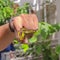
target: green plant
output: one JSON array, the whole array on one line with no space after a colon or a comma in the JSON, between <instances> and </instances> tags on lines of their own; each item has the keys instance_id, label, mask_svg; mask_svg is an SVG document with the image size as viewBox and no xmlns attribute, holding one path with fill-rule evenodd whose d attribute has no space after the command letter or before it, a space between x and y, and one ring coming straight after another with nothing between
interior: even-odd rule
<instances>
[{"instance_id":1,"label":"green plant","mask_svg":"<svg viewBox=\"0 0 60 60\"><path fill-rule=\"evenodd\" d=\"M26 44L26 45L22 45L22 48L21 49L23 49L24 53L26 55L26 54L29 55L29 54L32 54L33 56L40 56L40 53L42 53L43 56L43 60L58 60L59 59L59 56L58 56L60 52L60 45L58 45L54 49L51 47L51 40L49 39L50 35L52 35L54 33L60 30L60 24L54 24L54 25L48 24L49 23L41 22L39 23L39 29L33 35L32 38L29 39L29 45ZM29 53L27 54L27 52ZM20 46L21 47L21 46ZM31 48L31 49L30 48ZM29 49L30 49L30 50Z\"/></svg>"},{"instance_id":2,"label":"green plant","mask_svg":"<svg viewBox=\"0 0 60 60\"><path fill-rule=\"evenodd\" d=\"M25 3L22 7L18 7L17 10L17 15L20 14L28 14L29 13L29 9L30 5L29 3Z\"/></svg>"},{"instance_id":3,"label":"green plant","mask_svg":"<svg viewBox=\"0 0 60 60\"><path fill-rule=\"evenodd\" d=\"M13 15L13 11L14 11L12 7L12 5L13 3L9 1L11 0L0 0L0 25L5 24L7 20L8 21Z\"/></svg>"},{"instance_id":4,"label":"green plant","mask_svg":"<svg viewBox=\"0 0 60 60\"><path fill-rule=\"evenodd\" d=\"M40 22L39 25L39 29L36 31L31 39L29 39L29 42L32 43L34 48L33 48L31 52L34 52L36 56L39 56L41 52L43 56L43 60L59 60L59 58L58 54L60 54L60 45L57 45L57 48L56 46L54 50L51 46L51 40L49 39L50 35L51 35L56 32L60 30L60 24L56 24L52 25L44 22ZM40 39L37 38L40 37ZM33 45L33 43L34 43L34 44Z\"/></svg>"}]
</instances>

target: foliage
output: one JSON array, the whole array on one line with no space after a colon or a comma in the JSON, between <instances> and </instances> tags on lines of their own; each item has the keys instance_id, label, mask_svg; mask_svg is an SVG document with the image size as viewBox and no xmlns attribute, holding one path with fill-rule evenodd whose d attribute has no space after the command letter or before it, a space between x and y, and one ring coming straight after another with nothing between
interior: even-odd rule
<instances>
[{"instance_id":1,"label":"foliage","mask_svg":"<svg viewBox=\"0 0 60 60\"><path fill-rule=\"evenodd\" d=\"M45 22L41 22L39 23L39 29L33 34L32 38L29 39L29 43L30 45L27 45L28 47L25 46L25 45L23 46L24 47L23 50L25 50L25 55L26 53L29 52L30 55L30 53L36 56L39 56L41 52L43 54L43 60L58 60L58 54L60 54L60 46L58 45L54 50L51 46L51 40L49 40L49 36L52 35L54 33L60 30L60 24L54 24L54 25L52 25ZM32 48L29 50L29 48ZM27 50L24 49L27 49ZM39 38L41 38L39 39ZM28 51L27 51L28 50Z\"/></svg>"},{"instance_id":2,"label":"foliage","mask_svg":"<svg viewBox=\"0 0 60 60\"><path fill-rule=\"evenodd\" d=\"M11 17L13 14L13 10L12 5L13 3L9 1L11 0L0 0L0 25L4 24L4 22L5 24L7 20L8 21Z\"/></svg>"},{"instance_id":3,"label":"foliage","mask_svg":"<svg viewBox=\"0 0 60 60\"><path fill-rule=\"evenodd\" d=\"M57 54L60 54L60 45L57 45L55 50Z\"/></svg>"},{"instance_id":4,"label":"foliage","mask_svg":"<svg viewBox=\"0 0 60 60\"><path fill-rule=\"evenodd\" d=\"M32 41L32 39L34 40L37 39L37 38L40 34L42 40L44 40L48 39L50 35L51 35L55 32L59 31L60 29L60 24L56 24L52 25L44 22L40 22L39 25L39 29L36 31L31 39L28 39ZM34 38L35 36L35 39L33 39Z\"/></svg>"},{"instance_id":5,"label":"foliage","mask_svg":"<svg viewBox=\"0 0 60 60\"><path fill-rule=\"evenodd\" d=\"M45 22L41 22L39 23L39 29L33 34L32 38L29 39L29 45L26 46L26 45L21 46L23 47L23 49L26 55L26 53L29 52L29 55L31 53L32 55L34 55L34 56L39 56L41 52L43 56L43 60L58 60L58 54L60 53L60 46L59 45L54 49L51 47L51 40L49 40L49 36L52 35L54 33L60 30L60 24L54 24L54 25L49 24ZM38 39L39 37L40 39ZM31 48L31 49L30 48ZM25 50L26 49L26 50ZM30 50L29 49L30 49Z\"/></svg>"},{"instance_id":6,"label":"foliage","mask_svg":"<svg viewBox=\"0 0 60 60\"><path fill-rule=\"evenodd\" d=\"M38 52L38 55L40 55L41 52L43 56L43 60L58 60L58 54L60 54L60 45L59 45L54 49L51 47L51 40L49 40L49 36L52 35L54 33L60 30L60 24L54 24L54 25L48 24L49 23L41 22L39 23L39 29L34 33L33 37L31 38L31 39L28 40L31 40L31 42L29 41L31 43L32 42L33 43L35 42L35 44L34 44L35 47L34 48L39 48L34 50L35 51L35 55ZM38 38L38 36L40 37L40 40L36 38ZM35 37L34 39L32 38ZM35 39L37 39L36 41ZM33 42L33 41L35 41ZM39 43L39 42L41 42ZM35 44L37 44L35 45ZM33 51L33 49L32 50ZM39 50L41 50L39 51ZM40 48L39 47L40 47ZM36 50L36 51L35 50ZM54 51L55 50L55 51ZM37 55L36 56L37 56Z\"/></svg>"},{"instance_id":7,"label":"foliage","mask_svg":"<svg viewBox=\"0 0 60 60\"><path fill-rule=\"evenodd\" d=\"M29 48L30 47L26 44L22 44L21 48L24 50L25 53Z\"/></svg>"},{"instance_id":8,"label":"foliage","mask_svg":"<svg viewBox=\"0 0 60 60\"><path fill-rule=\"evenodd\" d=\"M8 0L0 0L0 7L2 8L7 6L11 6L12 2L10 4L10 0L6 1Z\"/></svg>"},{"instance_id":9,"label":"foliage","mask_svg":"<svg viewBox=\"0 0 60 60\"><path fill-rule=\"evenodd\" d=\"M29 3L25 3L22 7L18 7L17 11L17 15L20 14L28 14L29 12L29 5L30 7Z\"/></svg>"},{"instance_id":10,"label":"foliage","mask_svg":"<svg viewBox=\"0 0 60 60\"><path fill-rule=\"evenodd\" d=\"M18 7L17 10L17 14L14 13L14 9L13 6L12 8L13 4L10 0L0 0L0 25L7 23L5 22L7 21L12 17L17 15L25 13L26 14L30 11L28 10L29 6L29 3L25 3L22 7Z\"/></svg>"}]
</instances>

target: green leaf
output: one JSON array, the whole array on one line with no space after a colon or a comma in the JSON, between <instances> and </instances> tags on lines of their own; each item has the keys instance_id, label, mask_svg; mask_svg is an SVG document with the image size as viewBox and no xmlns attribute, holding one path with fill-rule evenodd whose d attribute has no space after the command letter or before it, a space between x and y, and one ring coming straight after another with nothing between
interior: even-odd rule
<instances>
[{"instance_id":1,"label":"green leaf","mask_svg":"<svg viewBox=\"0 0 60 60\"><path fill-rule=\"evenodd\" d=\"M16 40L14 40L14 44L18 44L19 42Z\"/></svg>"},{"instance_id":2,"label":"green leaf","mask_svg":"<svg viewBox=\"0 0 60 60\"><path fill-rule=\"evenodd\" d=\"M29 48L28 44L22 44L21 48L22 48L24 52L28 52L27 51Z\"/></svg>"},{"instance_id":3,"label":"green leaf","mask_svg":"<svg viewBox=\"0 0 60 60\"><path fill-rule=\"evenodd\" d=\"M59 31L60 29L60 24L58 23L51 26L53 26L55 30L55 31Z\"/></svg>"},{"instance_id":4,"label":"green leaf","mask_svg":"<svg viewBox=\"0 0 60 60\"><path fill-rule=\"evenodd\" d=\"M57 45L55 50L57 54L60 54L60 45Z\"/></svg>"},{"instance_id":5,"label":"green leaf","mask_svg":"<svg viewBox=\"0 0 60 60\"><path fill-rule=\"evenodd\" d=\"M33 36L33 37L29 39L29 43L35 43L37 41L37 37Z\"/></svg>"},{"instance_id":6,"label":"green leaf","mask_svg":"<svg viewBox=\"0 0 60 60\"><path fill-rule=\"evenodd\" d=\"M39 56L42 51L42 47L39 43L39 45L36 45L36 49L35 49L37 54L38 54Z\"/></svg>"}]
</instances>

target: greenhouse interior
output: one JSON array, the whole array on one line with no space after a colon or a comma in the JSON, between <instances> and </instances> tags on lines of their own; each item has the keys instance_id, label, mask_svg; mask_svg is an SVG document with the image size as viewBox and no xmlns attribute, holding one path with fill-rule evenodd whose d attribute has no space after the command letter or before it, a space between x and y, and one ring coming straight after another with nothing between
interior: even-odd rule
<instances>
[{"instance_id":1,"label":"greenhouse interior","mask_svg":"<svg viewBox=\"0 0 60 60\"><path fill-rule=\"evenodd\" d=\"M59 3L60 5L60 0L0 0L0 60L60 60L60 8Z\"/></svg>"}]
</instances>

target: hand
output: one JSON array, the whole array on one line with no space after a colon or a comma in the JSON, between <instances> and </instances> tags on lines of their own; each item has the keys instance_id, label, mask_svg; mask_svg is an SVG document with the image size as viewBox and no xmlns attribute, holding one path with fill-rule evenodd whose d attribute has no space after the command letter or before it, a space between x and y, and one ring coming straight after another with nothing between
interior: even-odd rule
<instances>
[{"instance_id":1,"label":"hand","mask_svg":"<svg viewBox=\"0 0 60 60\"><path fill-rule=\"evenodd\" d=\"M23 27L29 30L37 30L38 28L38 20L36 15L34 14L23 14L21 15L23 23Z\"/></svg>"},{"instance_id":2,"label":"hand","mask_svg":"<svg viewBox=\"0 0 60 60\"><path fill-rule=\"evenodd\" d=\"M29 30L37 30L38 28L38 20L36 15L34 14L23 14L19 16L13 18L13 24L16 30L19 31L21 31L19 30L23 27Z\"/></svg>"},{"instance_id":3,"label":"hand","mask_svg":"<svg viewBox=\"0 0 60 60\"><path fill-rule=\"evenodd\" d=\"M17 32L21 31L21 27L22 29L23 27L27 29L28 30L37 30L38 28L38 20L36 15L34 14L23 14L19 16L13 18L13 24L15 28L16 33ZM23 41L26 42L28 37L25 37L27 38ZM17 33L16 34L17 39L19 37Z\"/></svg>"}]
</instances>

